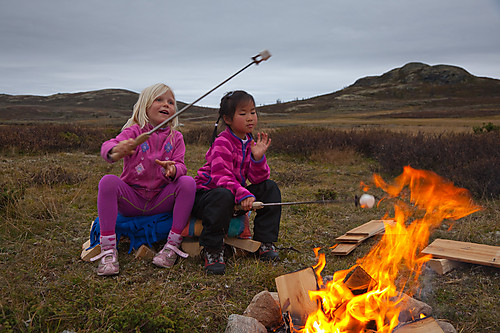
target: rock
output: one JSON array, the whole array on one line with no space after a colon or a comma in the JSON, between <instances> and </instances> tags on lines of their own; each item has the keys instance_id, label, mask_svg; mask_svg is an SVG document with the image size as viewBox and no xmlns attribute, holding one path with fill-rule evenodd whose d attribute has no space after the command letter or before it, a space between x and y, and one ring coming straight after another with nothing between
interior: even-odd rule
<instances>
[{"instance_id":1,"label":"rock","mask_svg":"<svg viewBox=\"0 0 500 333\"><path fill-rule=\"evenodd\" d=\"M225 333L267 333L267 330L264 325L260 323L257 319L251 317L234 314L231 314L228 319L228 323L226 327Z\"/></svg>"},{"instance_id":2,"label":"rock","mask_svg":"<svg viewBox=\"0 0 500 333\"><path fill-rule=\"evenodd\" d=\"M280 305L279 298L278 292L269 292L279 306L279 303Z\"/></svg>"},{"instance_id":3,"label":"rock","mask_svg":"<svg viewBox=\"0 0 500 333\"><path fill-rule=\"evenodd\" d=\"M251 302L246 309L243 314L245 316L252 317L256 319L261 323L268 329L272 330L282 325L283 321L279 304L272 295L269 291L265 290L254 296Z\"/></svg>"},{"instance_id":4,"label":"rock","mask_svg":"<svg viewBox=\"0 0 500 333\"><path fill-rule=\"evenodd\" d=\"M445 333L457 333L457 332L453 325L447 322L440 320L436 320L436 321L440 327L443 331Z\"/></svg>"}]
</instances>

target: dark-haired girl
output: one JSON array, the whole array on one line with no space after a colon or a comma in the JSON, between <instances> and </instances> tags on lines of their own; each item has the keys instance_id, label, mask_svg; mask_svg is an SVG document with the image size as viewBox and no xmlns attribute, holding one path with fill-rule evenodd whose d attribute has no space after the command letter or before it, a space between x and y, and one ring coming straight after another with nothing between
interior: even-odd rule
<instances>
[{"instance_id":1,"label":"dark-haired girl","mask_svg":"<svg viewBox=\"0 0 500 333\"><path fill-rule=\"evenodd\" d=\"M216 123L211 146L206 154L206 163L199 169L195 178L197 186L195 201L192 214L202 220L203 230L200 239L200 245L204 247L203 256L205 263L205 271L210 274L224 274L225 270L223 239L228 230L230 221L234 213L234 205L240 205L244 211L250 211L254 201L271 202L281 202L281 193L275 182L269 179L270 171L265 154L271 142L267 133L258 133L256 139L252 134L257 125L258 121L254 98L244 91L234 91L226 94L221 100L219 111L219 117ZM281 214L281 206L267 206L256 211L254 222L253 239L262 243L257 254L261 260L276 260L279 256L273 243L277 241ZM217 136L217 125L222 118L227 128Z\"/></svg>"}]
</instances>

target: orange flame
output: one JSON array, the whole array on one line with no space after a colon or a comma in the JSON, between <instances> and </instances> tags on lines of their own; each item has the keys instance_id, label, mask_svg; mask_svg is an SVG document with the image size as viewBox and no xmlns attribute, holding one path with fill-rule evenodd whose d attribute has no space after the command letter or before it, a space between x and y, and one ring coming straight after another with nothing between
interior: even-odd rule
<instances>
[{"instance_id":1,"label":"orange flame","mask_svg":"<svg viewBox=\"0 0 500 333\"><path fill-rule=\"evenodd\" d=\"M369 186L362 181L360 183L360 188L365 192L367 192L370 188Z\"/></svg>"},{"instance_id":2,"label":"orange flame","mask_svg":"<svg viewBox=\"0 0 500 333\"><path fill-rule=\"evenodd\" d=\"M473 203L467 190L456 187L450 182L429 171L414 169L408 166L404 168L404 172L394 180L392 184L388 184L378 175L373 176L374 184L387 193L386 199L394 199L394 218L383 217L392 220L396 223L385 225L385 232L381 239L365 257L357 260L357 265L348 270L338 271L334 274L333 279L324 286L320 274L326 263L324 254L319 254L319 249L314 249L319 261L315 268L321 290L308 292L311 300L320 302L322 307L309 316L302 333L325 332L365 332L367 325L376 326L377 333L391 332L399 323L398 318L400 310L397 305L402 299L404 291L410 294L418 287L418 280L422 267L432 256L419 255L420 251L426 247L431 233L445 219L457 220L481 209ZM361 266L375 281L376 286L371 286L368 291L360 295L355 295L344 283L345 277L357 266Z\"/></svg>"}]
</instances>

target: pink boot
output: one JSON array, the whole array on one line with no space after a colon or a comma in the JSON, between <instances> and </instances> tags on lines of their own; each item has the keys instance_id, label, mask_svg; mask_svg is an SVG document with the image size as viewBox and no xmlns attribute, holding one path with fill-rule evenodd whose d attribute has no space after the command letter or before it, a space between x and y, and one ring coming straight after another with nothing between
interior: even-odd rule
<instances>
[{"instance_id":1,"label":"pink boot","mask_svg":"<svg viewBox=\"0 0 500 333\"><path fill-rule=\"evenodd\" d=\"M175 263L178 256L180 256L184 258L188 257L188 254L181 251L179 248L182 241L182 236L172 231L170 231L167 242L161 251L154 256L153 260L153 264L160 267L168 268L172 267Z\"/></svg>"},{"instance_id":2,"label":"pink boot","mask_svg":"<svg viewBox=\"0 0 500 333\"><path fill-rule=\"evenodd\" d=\"M114 234L110 236L100 236L101 252L100 254L90 259L91 261L95 261L100 259L97 271L97 274L100 276L104 275L105 276L118 274L119 272L118 254L116 246L116 235Z\"/></svg>"}]
</instances>

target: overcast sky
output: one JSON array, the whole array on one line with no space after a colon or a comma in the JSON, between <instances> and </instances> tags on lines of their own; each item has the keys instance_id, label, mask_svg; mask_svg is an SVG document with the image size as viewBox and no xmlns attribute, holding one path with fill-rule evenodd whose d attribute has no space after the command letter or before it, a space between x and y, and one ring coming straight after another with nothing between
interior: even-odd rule
<instances>
[{"instance_id":1,"label":"overcast sky","mask_svg":"<svg viewBox=\"0 0 500 333\"><path fill-rule=\"evenodd\" d=\"M223 0L43 0L0 0L0 93L46 95L87 91L108 88L122 88L137 92L156 82L164 82L172 87L179 101L192 102L250 62L251 58L266 48L273 55L268 61L250 67L197 104L216 107L225 91L243 89L253 94L258 105L311 97L337 91L366 76L379 75L410 62L422 62L430 65L445 64L460 66L475 75L500 78L500 0L301 0L255 0L251 1Z\"/></svg>"}]
</instances>

